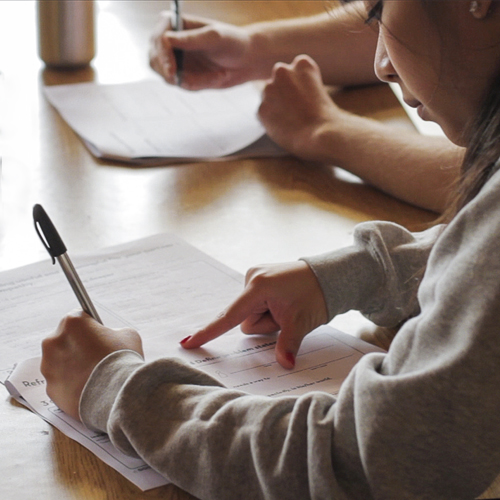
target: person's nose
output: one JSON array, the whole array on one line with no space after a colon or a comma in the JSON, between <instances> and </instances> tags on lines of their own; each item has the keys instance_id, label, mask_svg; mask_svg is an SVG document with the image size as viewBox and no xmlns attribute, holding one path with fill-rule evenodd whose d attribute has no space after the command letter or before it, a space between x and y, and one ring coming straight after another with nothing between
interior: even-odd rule
<instances>
[{"instance_id":1,"label":"person's nose","mask_svg":"<svg viewBox=\"0 0 500 500\"><path fill-rule=\"evenodd\" d=\"M377 77L382 81L389 83L397 81L398 77L397 73L393 66L390 58L387 52L383 37L379 34L376 52L375 57L374 69Z\"/></svg>"}]
</instances>

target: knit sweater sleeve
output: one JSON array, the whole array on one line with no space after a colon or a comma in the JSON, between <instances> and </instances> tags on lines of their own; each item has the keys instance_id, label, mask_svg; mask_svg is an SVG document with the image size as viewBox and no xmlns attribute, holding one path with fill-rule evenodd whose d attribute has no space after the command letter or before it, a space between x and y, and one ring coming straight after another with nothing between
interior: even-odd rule
<instances>
[{"instance_id":1,"label":"knit sweater sleeve","mask_svg":"<svg viewBox=\"0 0 500 500\"><path fill-rule=\"evenodd\" d=\"M334 422L344 411L332 395L317 392L298 397L271 398L252 395L222 387L218 381L176 359L164 358L146 364L138 354L128 351L119 351L108 356L96 367L84 390L80 406L81 419L91 429L107 432L115 446L128 455L140 457L172 482L202 500L232 500L236 498L252 500L341 499L362 498L366 500L372 498L356 443L355 425L352 421L337 434ZM342 420L351 420L346 416Z\"/></svg>"},{"instance_id":2,"label":"knit sweater sleeve","mask_svg":"<svg viewBox=\"0 0 500 500\"><path fill-rule=\"evenodd\" d=\"M356 226L354 234L354 245L343 250L301 259L307 262L317 277L322 289L327 305L329 320L337 315L353 309L359 311L369 319L380 326L393 327L419 312L417 292L429 254L443 226L436 226L420 233L413 233L398 225L388 222L368 222Z\"/></svg>"}]
</instances>

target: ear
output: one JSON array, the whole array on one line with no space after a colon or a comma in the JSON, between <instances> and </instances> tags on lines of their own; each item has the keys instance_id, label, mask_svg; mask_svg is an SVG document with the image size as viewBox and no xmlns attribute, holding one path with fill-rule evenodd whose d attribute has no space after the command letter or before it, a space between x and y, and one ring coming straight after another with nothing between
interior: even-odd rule
<instances>
[{"instance_id":1,"label":"ear","mask_svg":"<svg viewBox=\"0 0 500 500\"><path fill-rule=\"evenodd\" d=\"M491 8L492 0L471 0L469 7L469 11L474 18L480 20L486 18Z\"/></svg>"}]
</instances>

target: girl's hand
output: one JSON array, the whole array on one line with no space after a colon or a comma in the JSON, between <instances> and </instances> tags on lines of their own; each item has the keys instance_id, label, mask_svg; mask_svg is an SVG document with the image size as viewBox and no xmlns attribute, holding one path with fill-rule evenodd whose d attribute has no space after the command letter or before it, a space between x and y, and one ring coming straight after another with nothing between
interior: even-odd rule
<instances>
[{"instance_id":1,"label":"girl's hand","mask_svg":"<svg viewBox=\"0 0 500 500\"><path fill-rule=\"evenodd\" d=\"M341 110L335 105L324 86L319 67L309 56L303 55L296 57L291 64L277 63L274 67L271 80L265 86L261 105L259 111L259 117L268 134L275 142L288 151L299 157L309 160L316 161L330 160L331 153L325 152L322 143L322 138L325 133L329 133L350 114Z\"/></svg>"},{"instance_id":2,"label":"girl's hand","mask_svg":"<svg viewBox=\"0 0 500 500\"><path fill-rule=\"evenodd\" d=\"M118 330L108 329L83 312L67 315L59 325L55 333L42 342L42 354L41 371L46 380L47 386L47 394L61 410L79 421L79 403L81 394L86 383L95 366L107 355L117 350L128 349L134 350L143 356L141 339L137 332L127 328Z\"/></svg>"},{"instance_id":3,"label":"girl's hand","mask_svg":"<svg viewBox=\"0 0 500 500\"><path fill-rule=\"evenodd\" d=\"M245 290L216 320L203 329L180 343L183 347L189 349L198 347L230 330L240 324L243 332L249 334L267 334L280 331L276 347L276 359L284 368L293 368L298 350L305 335L327 321L327 310L322 291L316 278L309 266L303 260L298 262L252 268L247 272Z\"/></svg>"},{"instance_id":4,"label":"girl's hand","mask_svg":"<svg viewBox=\"0 0 500 500\"><path fill-rule=\"evenodd\" d=\"M198 90L208 88L224 88L236 85L254 79L255 70L259 60L252 60L250 36L244 28L191 16L183 16L183 31L171 31L171 25L172 13L163 11L161 19L151 39L150 48L150 66L170 84L174 84L176 71L175 59L173 53L174 48L184 50L184 62L182 86L190 90Z\"/></svg>"}]
</instances>

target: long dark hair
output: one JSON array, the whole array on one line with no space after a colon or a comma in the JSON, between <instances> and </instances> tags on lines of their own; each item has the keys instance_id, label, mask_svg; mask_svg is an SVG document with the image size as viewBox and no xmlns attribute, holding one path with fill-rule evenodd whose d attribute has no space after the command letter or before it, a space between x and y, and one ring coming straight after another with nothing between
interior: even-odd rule
<instances>
[{"instance_id":1,"label":"long dark hair","mask_svg":"<svg viewBox=\"0 0 500 500\"><path fill-rule=\"evenodd\" d=\"M466 153L462 165L462 173L454 202L447 213L448 219L452 217L462 208L476 196L489 178L499 166L498 162L500 155L500 67L484 99L476 119L469 125L469 130Z\"/></svg>"}]
</instances>

